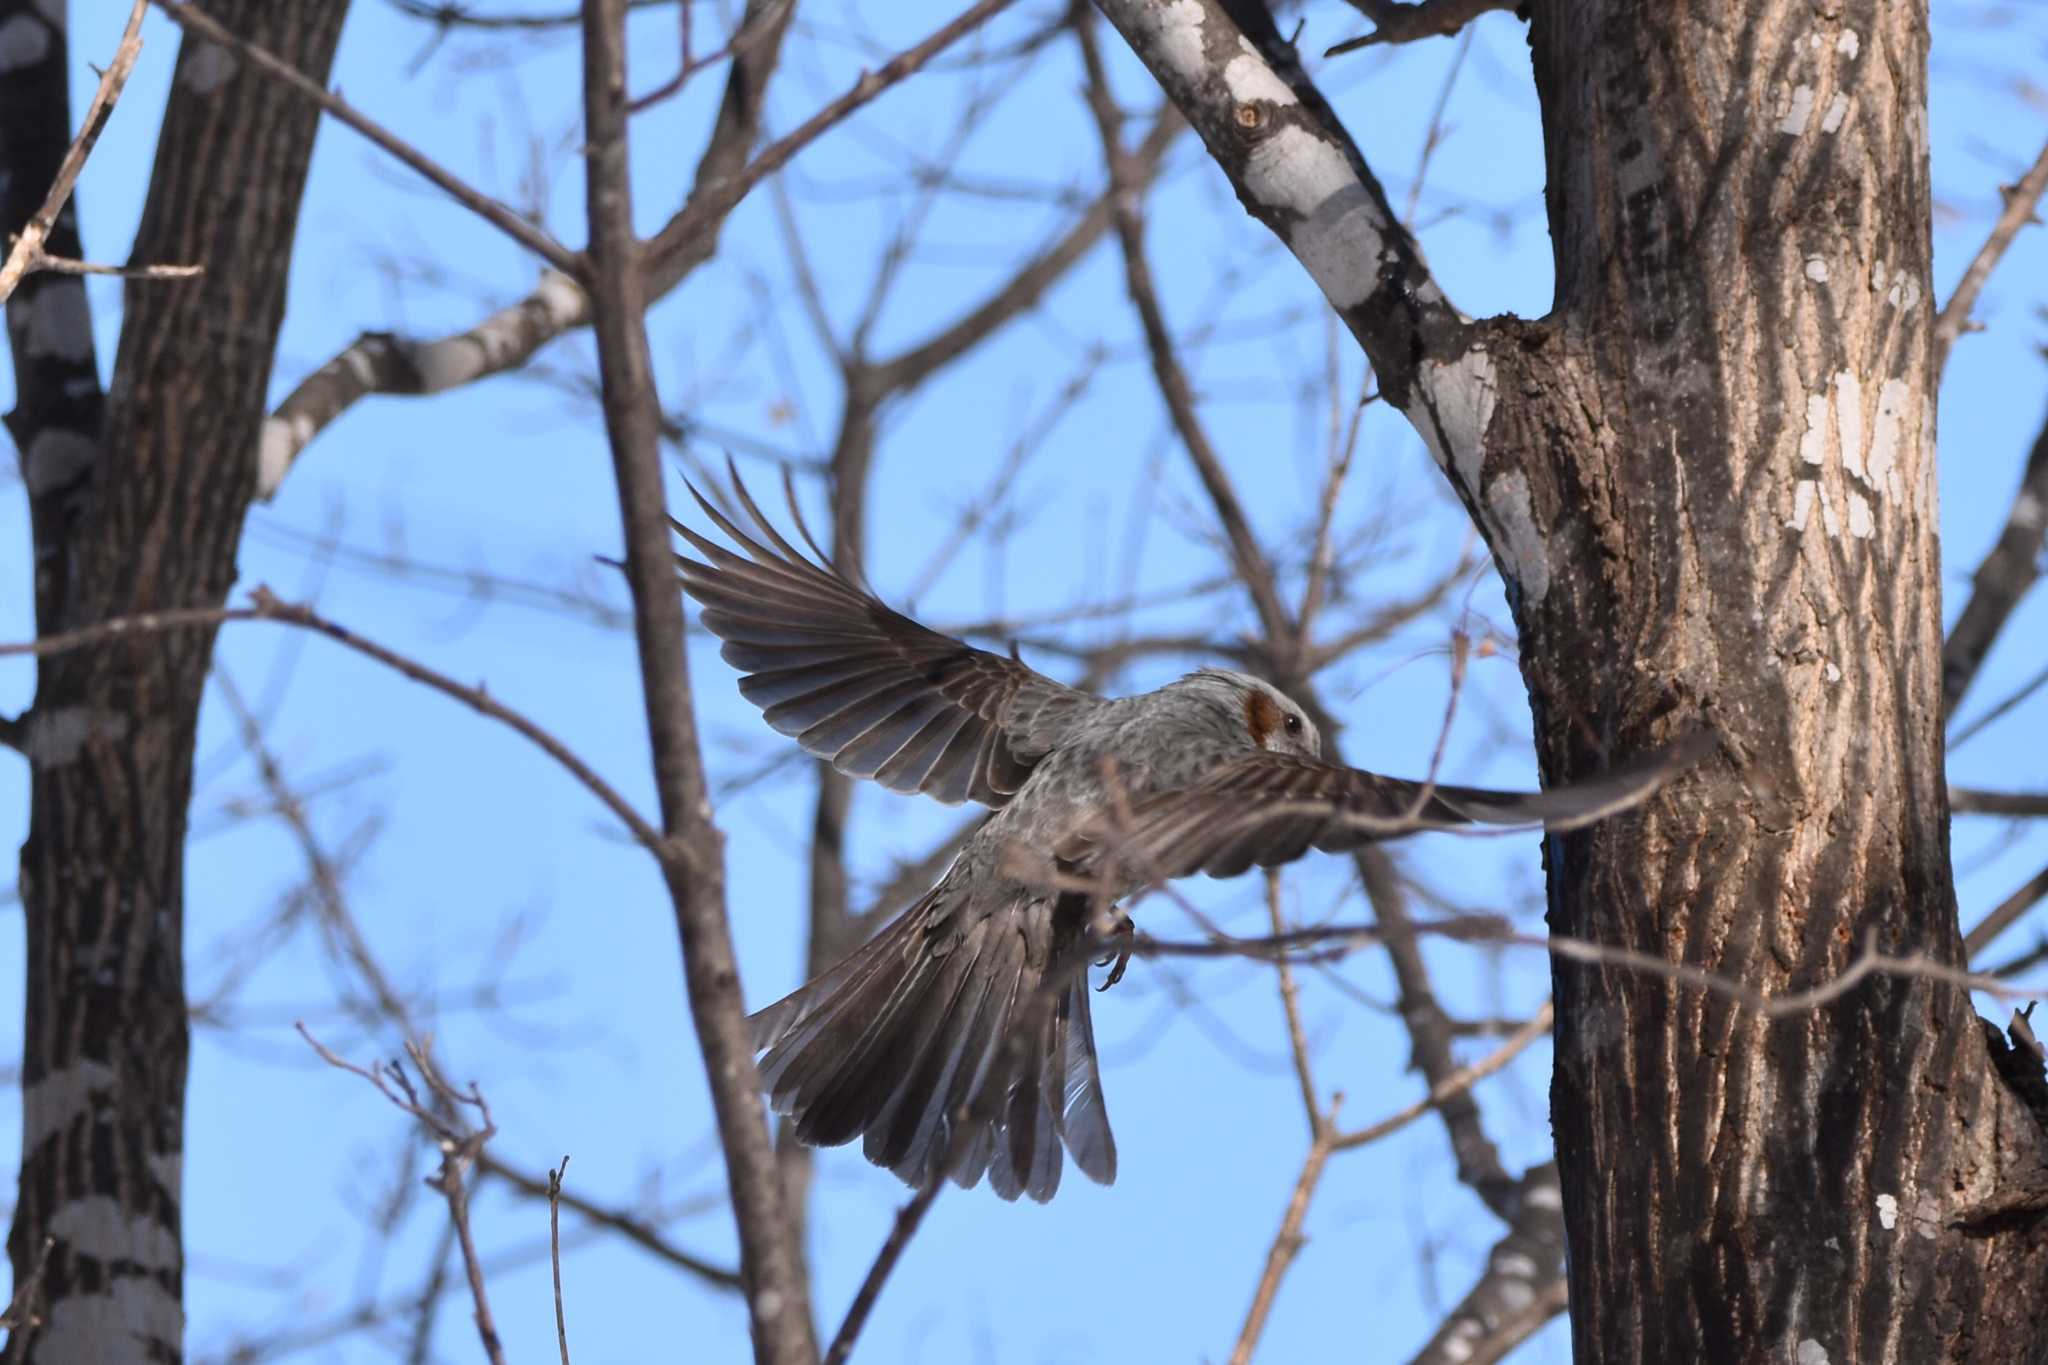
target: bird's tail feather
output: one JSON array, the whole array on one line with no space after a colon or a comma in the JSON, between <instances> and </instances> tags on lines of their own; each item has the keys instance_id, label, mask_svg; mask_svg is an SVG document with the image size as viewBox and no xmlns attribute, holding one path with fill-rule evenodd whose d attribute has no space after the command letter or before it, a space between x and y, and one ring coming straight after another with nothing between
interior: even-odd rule
<instances>
[{"instance_id":1,"label":"bird's tail feather","mask_svg":"<svg viewBox=\"0 0 2048 1365\"><path fill-rule=\"evenodd\" d=\"M965 915L953 901L961 892L944 880L892 925L833 969L752 1017L753 1038L772 1105L807 1144L836 1146L861 1136L867 1157L916 1186L943 1175L969 1187L986 1174L999 1197L1049 1200L1060 1182L1062 1146L1091 1180L1113 1182L1117 1157L1103 1099L1089 1008L1086 962L1061 933L1026 934L1023 914Z\"/></svg>"}]
</instances>

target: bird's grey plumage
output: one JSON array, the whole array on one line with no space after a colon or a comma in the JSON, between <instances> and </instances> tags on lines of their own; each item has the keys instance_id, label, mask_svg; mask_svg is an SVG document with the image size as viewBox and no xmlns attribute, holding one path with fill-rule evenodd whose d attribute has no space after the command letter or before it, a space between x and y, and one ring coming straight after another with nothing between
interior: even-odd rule
<instances>
[{"instance_id":1,"label":"bird's grey plumage","mask_svg":"<svg viewBox=\"0 0 2048 1365\"><path fill-rule=\"evenodd\" d=\"M1156 882L1201 871L1218 877L1424 829L1478 822L1572 827L1634 803L1702 754L1699 742L1679 745L1583 785L1526 795L1403 781L1323 761L1318 731L1299 705L1259 678L1205 668L1149 694L1109 700L1062 686L1020 662L935 633L882 605L847 568L801 553L777 532L735 477L735 493L754 529L748 533L699 495L705 513L744 553L735 553L680 524L675 528L704 559L679 558L684 586L769 723L842 771L953 802L971 798L995 809L936 884L894 923L840 964L752 1018L764 1087L802 1141L826 1146L863 1138L866 1156L915 1185L943 1175L970 1186L985 1173L1000 1196L1049 1199L1060 1181L1062 1147L1088 1177L1108 1184L1117 1168L1089 1016L1088 963L1102 954L1114 902Z\"/></svg>"}]
</instances>

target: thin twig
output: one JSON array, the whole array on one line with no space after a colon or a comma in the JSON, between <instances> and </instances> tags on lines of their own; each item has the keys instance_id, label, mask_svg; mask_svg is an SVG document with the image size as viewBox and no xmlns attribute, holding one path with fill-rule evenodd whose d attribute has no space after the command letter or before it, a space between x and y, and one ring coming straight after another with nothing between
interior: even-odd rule
<instances>
[{"instance_id":1,"label":"thin twig","mask_svg":"<svg viewBox=\"0 0 2048 1365\"><path fill-rule=\"evenodd\" d=\"M262 75L282 83L437 186L455 200L569 276L581 278L584 260L543 230L501 202L471 186L411 145L272 53L236 35L187 0L153 0L159 10L184 29L231 52Z\"/></svg>"},{"instance_id":2,"label":"thin twig","mask_svg":"<svg viewBox=\"0 0 2048 1365\"><path fill-rule=\"evenodd\" d=\"M42 248L110 116L142 48L141 26L149 0L135 0L113 58L102 75L79 130L62 161L40 207L15 238L4 263L0 263L0 303L6 302L26 275L36 270L54 268ZM37 21L28 19L32 31Z\"/></svg>"},{"instance_id":3,"label":"thin twig","mask_svg":"<svg viewBox=\"0 0 2048 1365\"><path fill-rule=\"evenodd\" d=\"M2035 220L2035 210L2048 186L2048 142L2044 144L2033 165L2015 184L2000 187L2004 206L1991 231L1935 321L1936 373L1941 373L1955 339L1970 326L1969 315L1983 287L2021 228Z\"/></svg>"},{"instance_id":4,"label":"thin twig","mask_svg":"<svg viewBox=\"0 0 2048 1365\"><path fill-rule=\"evenodd\" d=\"M295 626L320 634L511 728L548 754L597 797L628 829L637 841L660 855L666 850L666 838L645 820L621 795L550 731L492 697L483 686L469 687L419 662L368 639L302 605L285 602L260 585L252 591L249 607L181 608L117 618L70 631L21 642L0 643L0 657L23 655L46 657L115 640L183 629L210 629L233 622L264 621Z\"/></svg>"},{"instance_id":5,"label":"thin twig","mask_svg":"<svg viewBox=\"0 0 2048 1365\"><path fill-rule=\"evenodd\" d=\"M846 92L824 106L787 135L770 145L726 181L705 187L647 243L650 259L666 259L694 234L722 220L727 211L745 197L760 180L784 167L797 153L880 94L915 73L932 58L1010 4L1013 0L982 0L873 71L864 72ZM653 287L657 292L662 282L656 280Z\"/></svg>"},{"instance_id":6,"label":"thin twig","mask_svg":"<svg viewBox=\"0 0 2048 1365\"><path fill-rule=\"evenodd\" d=\"M1350 1150L1378 1140L1406 1126L1453 1095L1468 1091L1479 1082L1498 1072L1529 1046L1549 1033L1554 1016L1552 1002L1547 1002L1494 1052L1480 1061L1459 1069L1435 1084L1424 1098L1364 1128L1337 1136L1334 1141L1335 1150Z\"/></svg>"},{"instance_id":7,"label":"thin twig","mask_svg":"<svg viewBox=\"0 0 2048 1365\"><path fill-rule=\"evenodd\" d=\"M1298 991L1288 960L1276 959L1276 973L1295 1071L1312 1140L1279 1227L1271 1244L1244 1322L1229 1359L1231 1365L1249 1365L1281 1284L1304 1241L1300 1231L1325 1165L1334 1148L1337 1119L1344 1097L1335 1095L1326 1111L1319 1101L1298 1001ZM1266 873L1268 916L1276 937L1287 932L1280 896L1281 878L1277 870Z\"/></svg>"},{"instance_id":8,"label":"thin twig","mask_svg":"<svg viewBox=\"0 0 2048 1365\"><path fill-rule=\"evenodd\" d=\"M945 1183L943 1172L935 1172L898 1212L894 1223L823 1357L822 1365L842 1365L848 1359L884 1284Z\"/></svg>"},{"instance_id":9,"label":"thin twig","mask_svg":"<svg viewBox=\"0 0 2048 1365\"><path fill-rule=\"evenodd\" d=\"M561 1365L570 1365L570 1352L568 1342L562 1284L559 1217L563 1178L570 1158L565 1154L559 1167L549 1170L548 1177L550 1255L552 1275L554 1308Z\"/></svg>"},{"instance_id":10,"label":"thin twig","mask_svg":"<svg viewBox=\"0 0 2048 1365\"><path fill-rule=\"evenodd\" d=\"M1326 48L1325 56L1333 56L1378 44L1398 44L1451 35L1486 12L1515 10L1523 0L1347 0L1357 10L1376 25L1375 31Z\"/></svg>"},{"instance_id":11,"label":"thin twig","mask_svg":"<svg viewBox=\"0 0 2048 1365\"><path fill-rule=\"evenodd\" d=\"M2017 889L1968 931L1964 941L1966 955L1972 959L2034 906L2048 896L2048 866ZM2001 977L2010 974L2010 965L1993 974Z\"/></svg>"},{"instance_id":12,"label":"thin twig","mask_svg":"<svg viewBox=\"0 0 2048 1365\"><path fill-rule=\"evenodd\" d=\"M401 1062L393 1060L370 1069L350 1062L329 1050L301 1022L296 1029L326 1064L366 1080L393 1105L419 1122L441 1151L441 1165L426 1183L445 1199L461 1252L472 1299L474 1320L487 1358L494 1365L504 1365L503 1347L489 1303L483 1266L475 1245L469 1216L467 1174L483 1147L497 1131L487 1102L473 1082L465 1093L442 1079L424 1044L408 1040L404 1049L431 1097L424 1101ZM480 1127L470 1127L458 1118L464 1108L475 1110Z\"/></svg>"}]
</instances>

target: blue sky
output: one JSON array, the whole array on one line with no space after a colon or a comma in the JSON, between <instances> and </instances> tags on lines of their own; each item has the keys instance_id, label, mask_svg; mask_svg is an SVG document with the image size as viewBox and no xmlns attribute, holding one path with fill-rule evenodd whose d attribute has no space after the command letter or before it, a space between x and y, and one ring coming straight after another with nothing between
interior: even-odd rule
<instances>
[{"instance_id":1,"label":"blue sky","mask_svg":"<svg viewBox=\"0 0 2048 1365\"><path fill-rule=\"evenodd\" d=\"M571 1187L608 1205L682 1204L723 1187L661 884L589 797L516 737L327 644L256 625L224 633L219 664L267 716L269 742L300 786L329 845L364 848L348 882L356 918L394 979L430 998L438 1054L492 1100L503 1159L540 1172L569 1152ZM1109 1191L1073 1177L1046 1209L948 1190L907 1255L866 1334L866 1360L999 1362L1222 1359L1235 1336L1307 1141L1270 972L1228 963L1136 967L1096 1008L1123 1170ZM620 549L608 462L595 410L564 387L512 376L432 399L365 402L317 440L275 503L252 514L240 573L492 692L551 727L647 810L653 806L630 642L618 630L507 600L484 603L317 555L316 541L622 597L595 559ZM915 603L933 624L1046 612L1179 588L1214 571L1210 515L1144 371L1114 249L1105 243L1030 315L887 415L871 493L869 577L900 603L1011 449L1083 371L1093 378L1018 472L1009 535L966 545ZM348 978L305 927L259 964L238 996L246 1026L197 1034L187 1137L188 1319L195 1358L416 1289L443 1220L423 1199L386 1239L368 1221L422 1145L364 1084L319 1065L289 1029L296 1016L357 1061L395 1051L395 1036L364 1037L333 1006ZM1214 327L1190 361L1214 435L1261 534L1286 551L1322 470L1327 322L1315 291L1187 142L1151 205L1150 244L1174 325ZM1434 1120L1332 1164L1264 1340L1262 1360L1402 1359L1470 1284L1499 1228L1461 1186ZM272 392L279 395L366 328L430 334L467 325L533 286L530 259L342 128L320 134ZM563 241L582 241L575 47L569 37L444 43L375 0L359 0L335 72L347 97L477 184L517 201L531 184ZM797 456L830 446L837 383L798 302L772 199L764 190L734 214L721 255L654 312L656 364L669 407ZM1444 286L1468 313L1547 309L1541 146L1521 26L1498 14L1479 23L1420 202L1423 243ZM1990 330L1960 341L1941 400L1942 513L1950 619L2000 524L2048 394L2038 346L2048 232L2022 236L1978 309ZM2045 55L2042 16L1937 2L1934 110L1938 296L1945 298L2012 177L2040 145L2048 110L2014 92L2010 74ZM879 190L910 156L949 155L973 77L951 68L901 87L797 160L788 195L828 312L844 335L902 205ZM283 826L228 817L261 790L217 694L203 724L186 902L192 994L208 995L305 871ZM1426 766L1447 696L1447 641L1461 614L1505 632L1509 619L1489 568L1432 612L1324 678L1352 760L1397 773ZM612 1242L572 1250L564 1280L578 1362L745 1356L741 1306ZM810 773L787 764L719 804L747 996L764 1004L798 983ZM1338 525L1380 528L1379 549L1333 621L1412 592L1472 548L1466 522L1398 415L1370 411ZM884 357L956 315L1068 220L1061 206L997 193L937 201L871 342ZM1093 187L1100 163L1070 42L1034 59L958 151L985 189ZM1361 1124L1418 1096L1399 1023L1353 998L1393 999L1381 964L1367 955L1303 984L1319 1079ZM1453 43L1333 62L1324 83L1399 205L1405 201ZM178 37L153 14L140 67L80 187L89 255L126 259ZM781 131L937 17L823 2L808 8L769 106ZM820 1318L835 1324L905 1191L845 1149L820 1161L812 1245ZM486 1185L474 1210L511 1359L554 1358L543 1207ZM1403 866L1459 903L1541 923L1535 838L1410 843ZM1510 658L1474 662L1445 774L1501 784L1533 782L1526 709ZM634 124L640 226L657 228L686 185L721 78L715 71ZM1548 992L1539 954L1432 945L1439 988L1456 1014L1526 1016ZM696 638L690 658L715 781L754 772L786 749L738 698L730 671ZM863 788L849 842L862 891L939 838L958 814ZM1958 885L1966 925L2039 868L2045 833L1976 820L1956 825ZM1547 1155L1546 1046L1478 1090L1511 1168ZM2040 703L1998 722L1952 757L1952 780L2004 789L2040 785ZM1975 715L2041 668L2048 609L2038 593L2010 624L1964 711ZM0 638L29 634L27 515L12 483L0 505ZM74 108L113 45L125 4L73 4ZM1146 611L1142 629L1249 630L1246 604L1231 594ZM19 1055L19 908L0 908L0 1056ZM1297 915L1362 914L1337 868L1305 865L1286 884ZM635 21L634 89L665 79L676 56L667 12ZM1257 884L1196 887L1199 904L1232 925L1259 922ZM729 1262L729 1222L717 1207L672 1226L678 1243ZM26 766L0 762L0 842L25 834ZM440 1358L476 1358L465 1304L451 1298L433 1329ZM1155 91L1107 33L1124 102L1149 109ZM385 1359L388 1333L323 1345L309 1359ZM1354 31L1340 6L1307 11L1309 49ZM112 356L119 288L94 284L102 358ZM554 375L590 372L588 336L542 354ZM1202 661L1152 659L1117 681L1140 689ZM27 703L33 670L4 662L0 709ZM1041 15L1031 8L990 25L988 46L1020 37ZM511 1001L496 1017L467 1006L487 978ZM1188 936L1181 912L1154 901L1146 927ZM1114 638L1114 621L1060 627L1082 644ZM1556 1326L1517 1359L1564 1360ZM1356 395L1360 361L1339 344L1340 392ZM0 1103L0 1159L17 1139L11 1092ZM2038 916L1991 955L2016 952L2047 924Z\"/></svg>"}]
</instances>

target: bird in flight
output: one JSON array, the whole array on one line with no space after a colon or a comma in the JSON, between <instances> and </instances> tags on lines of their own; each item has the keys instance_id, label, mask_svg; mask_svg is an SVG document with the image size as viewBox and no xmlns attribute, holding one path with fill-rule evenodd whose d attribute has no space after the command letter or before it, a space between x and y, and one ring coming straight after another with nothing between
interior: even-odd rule
<instances>
[{"instance_id":1,"label":"bird in flight","mask_svg":"<svg viewBox=\"0 0 2048 1365\"><path fill-rule=\"evenodd\" d=\"M678 556L683 584L766 722L842 772L952 804L973 801L993 811L931 889L859 950L750 1020L763 1087L802 1142L829 1147L862 1138L866 1157L918 1188L944 1176L970 1187L985 1175L999 1197L1049 1200L1060 1182L1063 1149L1088 1178L1110 1184L1118 1162L1100 1081L1089 1007L1088 966L1130 939L1116 902L1165 880L1201 872L1220 878L1421 830L1474 823L1577 828L1637 803L1712 747L1698 736L1581 784L1525 795L1395 779L1323 760L1318 729L1298 704L1266 681L1206 667L1150 693L1110 699L1064 686L1021 662L933 631L881 604L852 567L811 548L807 557L778 532L733 474L734 492L751 532L690 490L737 551L676 523L701 560Z\"/></svg>"}]
</instances>

